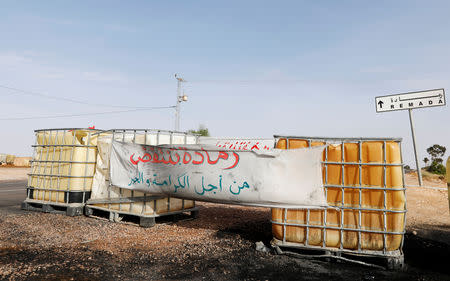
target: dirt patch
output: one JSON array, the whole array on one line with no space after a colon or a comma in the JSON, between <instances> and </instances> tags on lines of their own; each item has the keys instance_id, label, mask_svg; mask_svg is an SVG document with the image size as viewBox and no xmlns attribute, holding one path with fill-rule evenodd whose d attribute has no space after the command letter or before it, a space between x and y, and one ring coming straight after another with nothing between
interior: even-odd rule
<instances>
[{"instance_id":1,"label":"dirt patch","mask_svg":"<svg viewBox=\"0 0 450 281\"><path fill-rule=\"evenodd\" d=\"M408 210L407 217L408 225L412 227L420 225L432 225L436 226L443 225L450 225L450 219L448 195L447 191L413 187L407 187L407 206Z\"/></svg>"},{"instance_id":2,"label":"dirt patch","mask_svg":"<svg viewBox=\"0 0 450 281\"><path fill-rule=\"evenodd\" d=\"M423 187L428 187L447 188L447 185L445 180L445 176L434 175L432 176L424 176L423 174ZM405 173L405 185L408 186L417 186L419 185L418 180L417 173L413 172L409 173Z\"/></svg>"},{"instance_id":3,"label":"dirt patch","mask_svg":"<svg viewBox=\"0 0 450 281\"><path fill-rule=\"evenodd\" d=\"M423 182L425 187L411 187L411 185L417 185L417 175L413 173L404 175L407 187L407 229L409 232L414 233L422 237L449 244L450 246L450 216L448 196L447 185L445 181L437 178L425 179Z\"/></svg>"}]
</instances>

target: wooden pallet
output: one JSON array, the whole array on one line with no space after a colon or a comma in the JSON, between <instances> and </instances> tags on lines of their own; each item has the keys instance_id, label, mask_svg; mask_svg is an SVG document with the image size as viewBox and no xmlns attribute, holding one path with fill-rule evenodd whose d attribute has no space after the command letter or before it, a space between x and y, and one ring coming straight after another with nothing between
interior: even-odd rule
<instances>
[{"instance_id":1,"label":"wooden pallet","mask_svg":"<svg viewBox=\"0 0 450 281\"><path fill-rule=\"evenodd\" d=\"M36 211L40 212L57 214L61 214L69 216L79 216L83 214L84 204L82 203L60 203L44 201L29 199L27 199L21 203L21 209L28 211Z\"/></svg>"},{"instance_id":2,"label":"wooden pallet","mask_svg":"<svg viewBox=\"0 0 450 281\"><path fill-rule=\"evenodd\" d=\"M400 270L404 268L404 257L402 252L398 250L383 254L382 251L357 251L335 248L326 248L310 246L305 246L302 244L282 241L274 238L271 242L271 245L277 254L283 254L299 258L325 259L326 261L336 260L358 264L383 269Z\"/></svg>"},{"instance_id":3,"label":"wooden pallet","mask_svg":"<svg viewBox=\"0 0 450 281\"><path fill-rule=\"evenodd\" d=\"M165 219L165 221L170 220L174 221L197 218L198 214L198 208L183 209L183 210L171 212L152 215L145 215L133 213L117 210L113 210L106 208L90 205L86 205L84 208L84 213L86 216L101 219L108 220L112 222L129 224L136 225L146 228L152 227L156 224L157 220L161 220ZM189 215L185 214L189 212Z\"/></svg>"}]
</instances>

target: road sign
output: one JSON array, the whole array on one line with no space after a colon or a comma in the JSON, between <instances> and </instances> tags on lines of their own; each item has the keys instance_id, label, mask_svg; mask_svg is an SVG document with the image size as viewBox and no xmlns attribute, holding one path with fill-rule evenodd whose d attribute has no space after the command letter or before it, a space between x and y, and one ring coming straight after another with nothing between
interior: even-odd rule
<instances>
[{"instance_id":1,"label":"road sign","mask_svg":"<svg viewBox=\"0 0 450 281\"><path fill-rule=\"evenodd\" d=\"M442 106L446 105L444 89L433 89L424 91L404 93L400 94L376 97L375 99L376 113L408 109L414 150L416 166L418 175L419 185L422 186L422 178L418 154L416 147L415 133L412 114L412 109L428 107Z\"/></svg>"},{"instance_id":2,"label":"road sign","mask_svg":"<svg viewBox=\"0 0 450 281\"><path fill-rule=\"evenodd\" d=\"M394 95L375 97L376 112L381 112L401 110L421 108L427 107L442 106L446 104L445 98L445 94L444 89L435 89L431 90L398 94Z\"/></svg>"}]
</instances>

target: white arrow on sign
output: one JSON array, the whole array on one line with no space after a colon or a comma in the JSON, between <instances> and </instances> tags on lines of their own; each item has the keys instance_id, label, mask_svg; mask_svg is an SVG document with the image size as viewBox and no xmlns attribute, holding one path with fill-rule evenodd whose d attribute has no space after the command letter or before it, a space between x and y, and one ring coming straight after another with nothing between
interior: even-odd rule
<instances>
[{"instance_id":1,"label":"white arrow on sign","mask_svg":"<svg viewBox=\"0 0 450 281\"><path fill-rule=\"evenodd\" d=\"M394 95L375 97L376 112L381 112L411 109L428 107L441 106L446 105L445 97L445 93L444 89L435 89L431 90L398 94Z\"/></svg>"}]
</instances>

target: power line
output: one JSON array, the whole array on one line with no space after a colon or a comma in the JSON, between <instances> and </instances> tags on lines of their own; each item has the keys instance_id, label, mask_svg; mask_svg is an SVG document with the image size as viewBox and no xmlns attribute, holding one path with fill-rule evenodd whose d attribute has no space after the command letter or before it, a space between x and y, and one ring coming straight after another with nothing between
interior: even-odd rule
<instances>
[{"instance_id":1,"label":"power line","mask_svg":"<svg viewBox=\"0 0 450 281\"><path fill-rule=\"evenodd\" d=\"M4 118L0 118L0 121L13 120L20 120L41 119L46 119L61 118L74 117L87 116L102 115L120 113L143 111L161 109L166 109L173 108L176 106L167 106L163 107L154 107L140 108L127 110L111 111L103 112L91 113L69 114L62 115L42 116L18 117Z\"/></svg>"},{"instance_id":2,"label":"power line","mask_svg":"<svg viewBox=\"0 0 450 281\"><path fill-rule=\"evenodd\" d=\"M21 89L7 86L3 85L0 85L0 88L2 88L15 91L26 95L35 96L54 100L58 100L68 102L80 104L84 105L99 106L117 108L124 108L143 109L150 108L152 107L138 106L133 106L111 105L107 104L91 103L87 102L73 99L70 98L60 97L50 95ZM10 93L13 94L15 93Z\"/></svg>"}]
</instances>

